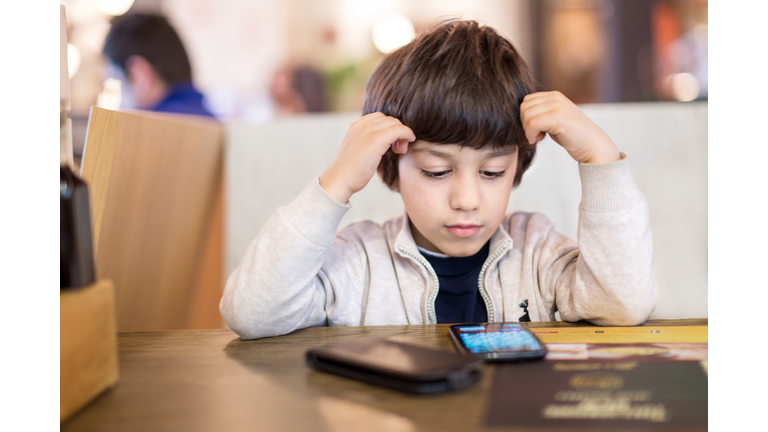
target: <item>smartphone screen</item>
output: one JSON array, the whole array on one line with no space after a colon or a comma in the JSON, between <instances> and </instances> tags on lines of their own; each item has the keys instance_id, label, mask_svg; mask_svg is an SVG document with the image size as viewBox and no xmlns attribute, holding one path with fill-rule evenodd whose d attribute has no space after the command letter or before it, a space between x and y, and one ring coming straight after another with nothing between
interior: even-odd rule
<instances>
[{"instance_id":1,"label":"smartphone screen","mask_svg":"<svg viewBox=\"0 0 768 432\"><path fill-rule=\"evenodd\" d=\"M547 351L545 346L525 325L518 323L488 323L484 324L463 324L450 326L450 331L456 344L462 352L480 355L488 359L518 359L543 357Z\"/></svg>"}]
</instances>

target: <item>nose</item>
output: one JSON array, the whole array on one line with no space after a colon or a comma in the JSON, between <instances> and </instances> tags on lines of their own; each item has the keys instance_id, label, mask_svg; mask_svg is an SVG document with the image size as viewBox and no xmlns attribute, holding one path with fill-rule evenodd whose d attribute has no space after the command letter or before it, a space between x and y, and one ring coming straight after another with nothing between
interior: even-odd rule
<instances>
[{"instance_id":1,"label":"nose","mask_svg":"<svg viewBox=\"0 0 768 432\"><path fill-rule=\"evenodd\" d=\"M453 179L449 201L449 203L452 209L462 211L471 211L476 210L480 207L481 201L481 196L479 188L479 182L475 179L468 176L457 176Z\"/></svg>"}]
</instances>

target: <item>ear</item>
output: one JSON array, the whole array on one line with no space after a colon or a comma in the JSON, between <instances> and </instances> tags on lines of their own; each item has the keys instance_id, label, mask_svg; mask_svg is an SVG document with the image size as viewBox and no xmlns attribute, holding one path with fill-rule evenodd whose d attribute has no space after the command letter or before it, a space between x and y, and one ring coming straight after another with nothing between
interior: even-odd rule
<instances>
[{"instance_id":1,"label":"ear","mask_svg":"<svg viewBox=\"0 0 768 432\"><path fill-rule=\"evenodd\" d=\"M125 64L126 76L138 99L149 92L155 85L159 78L156 73L154 68L145 57L134 55L127 59Z\"/></svg>"}]
</instances>

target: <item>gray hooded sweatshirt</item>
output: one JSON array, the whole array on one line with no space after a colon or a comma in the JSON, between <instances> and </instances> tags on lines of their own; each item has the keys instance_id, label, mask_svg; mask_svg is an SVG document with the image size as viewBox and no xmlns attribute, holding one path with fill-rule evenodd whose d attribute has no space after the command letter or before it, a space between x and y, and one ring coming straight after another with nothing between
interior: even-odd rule
<instances>
[{"instance_id":1,"label":"gray hooded sweatshirt","mask_svg":"<svg viewBox=\"0 0 768 432\"><path fill-rule=\"evenodd\" d=\"M291 204L277 209L248 248L240 264L229 277L219 308L228 326L245 340L285 334L304 327L417 324L437 323L434 304L439 290L438 276L418 250L409 226L407 214L381 223L366 221L354 223L337 232L339 223L350 206L339 203L323 190L316 177ZM646 200L634 183L626 155L622 154L622 160L608 164L579 164L582 189L577 236L578 242L556 231L552 222L545 215L519 212L507 215L490 239L490 253L480 272L478 287L486 305L489 322L518 321L526 312L531 321L554 321L557 310L564 321L586 320L599 325L636 325L644 322L655 308L657 292L652 270L652 242Z\"/></svg>"}]
</instances>

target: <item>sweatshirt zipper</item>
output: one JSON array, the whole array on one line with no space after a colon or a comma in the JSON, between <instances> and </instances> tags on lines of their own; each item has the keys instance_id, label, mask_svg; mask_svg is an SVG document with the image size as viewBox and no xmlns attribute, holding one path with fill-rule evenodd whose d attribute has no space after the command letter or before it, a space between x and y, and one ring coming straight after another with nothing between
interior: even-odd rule
<instances>
[{"instance_id":1,"label":"sweatshirt zipper","mask_svg":"<svg viewBox=\"0 0 768 432\"><path fill-rule=\"evenodd\" d=\"M437 274L428 262L420 255L414 253L402 246L398 246L398 249L403 253L414 259L425 267L428 271L434 282L434 287L427 301L427 312L429 320L431 324L436 324L437 322L436 314L434 304L439 288L439 280Z\"/></svg>"},{"instance_id":2,"label":"sweatshirt zipper","mask_svg":"<svg viewBox=\"0 0 768 432\"><path fill-rule=\"evenodd\" d=\"M397 247L403 253L414 259L427 269L434 282L434 287L427 301L427 312L430 323L435 324L437 323L435 308L434 304L439 290L439 280L437 274L428 262L420 255L414 253L402 246ZM494 318L494 309L484 283L484 276L487 270L493 262L500 256L510 243L510 240L506 240L486 261L481 269L478 279L478 285L480 293L485 303L488 314L488 322L493 322Z\"/></svg>"},{"instance_id":3,"label":"sweatshirt zipper","mask_svg":"<svg viewBox=\"0 0 768 432\"><path fill-rule=\"evenodd\" d=\"M484 277L487 270L493 262L495 260L500 256L510 243L510 240L506 240L485 262L478 277L478 285L480 293L486 305L488 313L488 322L494 322L494 309L484 282Z\"/></svg>"}]
</instances>

